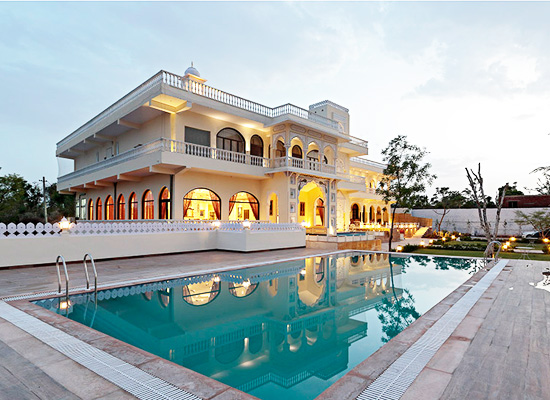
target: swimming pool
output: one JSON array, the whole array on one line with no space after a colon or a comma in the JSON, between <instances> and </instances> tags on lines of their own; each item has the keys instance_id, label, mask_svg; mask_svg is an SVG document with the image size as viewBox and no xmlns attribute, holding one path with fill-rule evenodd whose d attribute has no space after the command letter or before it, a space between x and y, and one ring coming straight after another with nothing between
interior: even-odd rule
<instances>
[{"instance_id":1,"label":"swimming pool","mask_svg":"<svg viewBox=\"0 0 550 400\"><path fill-rule=\"evenodd\" d=\"M100 291L96 303L93 295L71 296L71 306L61 311L58 299L40 300L38 304L114 337L263 399L313 399L346 373L369 356L469 278L470 274L482 266L482 261L468 259L350 252L262 266L245 269Z\"/></svg>"}]
</instances>

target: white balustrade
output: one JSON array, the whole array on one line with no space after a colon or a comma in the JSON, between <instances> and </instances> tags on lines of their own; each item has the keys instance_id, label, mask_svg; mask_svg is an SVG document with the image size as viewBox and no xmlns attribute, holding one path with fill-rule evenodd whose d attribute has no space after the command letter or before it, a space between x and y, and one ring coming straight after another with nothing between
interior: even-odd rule
<instances>
[{"instance_id":1,"label":"white balustrade","mask_svg":"<svg viewBox=\"0 0 550 400\"><path fill-rule=\"evenodd\" d=\"M278 168L289 167L309 170L311 171L326 172L324 173L336 174L336 166L334 165L327 164L316 161L291 157L280 157L273 160L273 168Z\"/></svg>"},{"instance_id":2,"label":"white balustrade","mask_svg":"<svg viewBox=\"0 0 550 400\"><path fill-rule=\"evenodd\" d=\"M302 225L293 223L287 224L270 223L266 221L223 221L201 220L140 220L130 221L119 220L115 221L79 221L70 225L67 234L76 236L89 235L108 235L161 233L195 231L212 231L217 229L221 231L242 231L248 229L252 231L298 231L303 230ZM62 231L58 223L51 224L33 223L6 224L0 222L0 240L4 238L18 238L37 237L60 236Z\"/></svg>"},{"instance_id":3,"label":"white balustrade","mask_svg":"<svg viewBox=\"0 0 550 400\"><path fill-rule=\"evenodd\" d=\"M377 162L357 157L351 157L349 161L354 162L366 165L372 167L380 168L381 169L385 169L387 166L387 164Z\"/></svg>"}]
</instances>

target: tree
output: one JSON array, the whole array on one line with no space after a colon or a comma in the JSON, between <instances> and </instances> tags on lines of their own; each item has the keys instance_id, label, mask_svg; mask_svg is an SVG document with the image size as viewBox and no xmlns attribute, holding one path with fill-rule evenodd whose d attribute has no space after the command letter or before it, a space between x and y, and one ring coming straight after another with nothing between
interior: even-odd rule
<instances>
[{"instance_id":1,"label":"tree","mask_svg":"<svg viewBox=\"0 0 550 400\"><path fill-rule=\"evenodd\" d=\"M443 209L440 211L433 211L442 217L439 219L437 231L440 232L443 221L445 217L450 211L450 209L455 208L460 208L464 202L464 196L460 192L456 191L452 191L447 187L436 188L436 193L432 197L431 203L434 208Z\"/></svg>"},{"instance_id":2,"label":"tree","mask_svg":"<svg viewBox=\"0 0 550 400\"><path fill-rule=\"evenodd\" d=\"M517 189L517 181L512 184L507 186L505 185L498 188L497 193L502 193L504 190L504 196L506 196L524 195L524 194L521 190Z\"/></svg>"},{"instance_id":3,"label":"tree","mask_svg":"<svg viewBox=\"0 0 550 400\"><path fill-rule=\"evenodd\" d=\"M532 190L535 190L538 194L543 195L550 195L550 167L546 166L548 167L540 167L532 171L531 173L536 173L540 172L543 174L542 178L539 178L537 183L537 187Z\"/></svg>"},{"instance_id":4,"label":"tree","mask_svg":"<svg viewBox=\"0 0 550 400\"><path fill-rule=\"evenodd\" d=\"M382 325L382 330L385 335L381 340L385 343L389 342L392 338L396 336L414 321L420 317L420 313L415 308L415 301L409 290L403 289L401 296L395 295L389 298L385 298L374 307L378 313L378 318Z\"/></svg>"},{"instance_id":5,"label":"tree","mask_svg":"<svg viewBox=\"0 0 550 400\"><path fill-rule=\"evenodd\" d=\"M534 211L528 214L521 211L516 211L515 216L515 222L519 225L531 225L536 231L540 231L543 238L546 238L546 230L550 228L550 211L538 210L540 211Z\"/></svg>"},{"instance_id":6,"label":"tree","mask_svg":"<svg viewBox=\"0 0 550 400\"><path fill-rule=\"evenodd\" d=\"M383 159L388 165L384 170L384 176L379 187L377 188L376 193L382 196L384 201L389 202L394 201L392 213L389 243L390 252L393 236L396 207L402 207L409 209L414 205L414 201L426 190L426 185L430 185L437 176L430 174L431 164L422 162L427 153L426 150L415 145L408 143L406 136L400 135L390 141L386 148L382 151Z\"/></svg>"},{"instance_id":7,"label":"tree","mask_svg":"<svg viewBox=\"0 0 550 400\"><path fill-rule=\"evenodd\" d=\"M478 171L476 174L473 170L466 168L467 177L469 182L472 196L477 206L480 223L488 242L495 240L498 235L498 230L500 219L500 215L504 198L504 194L509 187L508 183L505 184L501 192L497 194L497 198L500 199L497 208L495 225L493 230L491 230L491 224L487 217L487 210L488 206L491 202L491 198L485 195L484 188L484 182L481 173L481 167L479 162L478 165Z\"/></svg>"}]
</instances>

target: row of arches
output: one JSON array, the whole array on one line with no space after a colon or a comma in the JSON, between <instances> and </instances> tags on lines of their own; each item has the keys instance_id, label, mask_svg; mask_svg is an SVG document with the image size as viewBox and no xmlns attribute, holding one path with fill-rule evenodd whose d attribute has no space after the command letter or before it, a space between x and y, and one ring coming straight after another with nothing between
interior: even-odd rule
<instances>
[{"instance_id":1,"label":"row of arches","mask_svg":"<svg viewBox=\"0 0 550 400\"><path fill-rule=\"evenodd\" d=\"M351 223L357 223L355 222L364 223L377 223L381 224L389 222L389 215L388 211L386 207L381 208L381 207L370 206L368 209L366 205L361 206L357 203L353 203L351 207L350 220Z\"/></svg>"},{"instance_id":2,"label":"row of arches","mask_svg":"<svg viewBox=\"0 0 550 400\"><path fill-rule=\"evenodd\" d=\"M140 202L136 193L132 192L127 200L123 194L118 195L116 203L110 194L103 201L100 196L95 200L89 199L87 205L87 220L139 220L138 211L141 206L141 219L172 219L172 213L171 194L167 187L163 187L160 191L158 197L158 215L155 211L155 198L151 190L147 189L143 192ZM183 198L183 219L204 220L221 220L221 199L215 192L205 188L195 188L185 194ZM258 199L250 193L242 191L234 194L229 200L229 220L260 220L259 209L260 205Z\"/></svg>"},{"instance_id":3,"label":"row of arches","mask_svg":"<svg viewBox=\"0 0 550 400\"><path fill-rule=\"evenodd\" d=\"M332 162L334 158L334 151L330 146L326 146L321 153L321 149L314 141L308 145L307 151L304 150L305 146L299 138L293 138L289 147L288 152L282 139L277 139L274 150L274 157L279 158L289 156L298 159L317 162L321 162L327 164ZM242 134L237 130L233 128L224 128L216 134L216 148L241 153L246 153L246 141ZM250 139L250 154L254 156L264 157L264 141L259 135L255 134ZM269 153L271 153L271 144L269 147Z\"/></svg>"}]
</instances>

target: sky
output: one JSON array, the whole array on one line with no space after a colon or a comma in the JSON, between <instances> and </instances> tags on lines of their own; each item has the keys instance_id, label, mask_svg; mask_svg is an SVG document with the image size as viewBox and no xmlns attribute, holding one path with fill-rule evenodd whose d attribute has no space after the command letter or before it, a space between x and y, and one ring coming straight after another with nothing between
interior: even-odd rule
<instances>
[{"instance_id":1,"label":"sky","mask_svg":"<svg viewBox=\"0 0 550 400\"><path fill-rule=\"evenodd\" d=\"M550 141L550 2L232 2L0 3L0 174L17 173L34 182L44 177L54 183L58 173L55 144L161 69L181 75L192 62L211 86L272 107L291 102L304 108L325 98L351 109L351 134L369 141L369 159L382 161L381 152L396 135L406 135L409 141L430 151L427 160L438 177L432 188L445 186L458 191L467 187L465 168L476 168L480 162L487 191L492 196L504 182L517 182L520 189L535 188L538 176L530 172L537 167L550 165L547 154Z\"/></svg>"}]
</instances>

